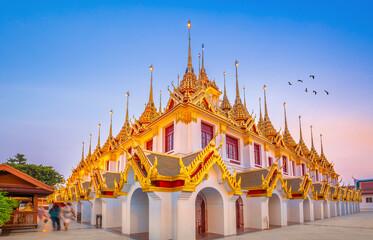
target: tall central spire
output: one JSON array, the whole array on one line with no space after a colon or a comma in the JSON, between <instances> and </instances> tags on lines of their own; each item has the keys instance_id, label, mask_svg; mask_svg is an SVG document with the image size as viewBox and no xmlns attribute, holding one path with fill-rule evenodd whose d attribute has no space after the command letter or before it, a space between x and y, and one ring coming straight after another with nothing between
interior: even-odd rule
<instances>
[{"instance_id":1,"label":"tall central spire","mask_svg":"<svg viewBox=\"0 0 373 240\"><path fill-rule=\"evenodd\" d=\"M321 148L321 155L323 156L324 155L323 148L322 134L320 134Z\"/></svg>"},{"instance_id":2,"label":"tall central spire","mask_svg":"<svg viewBox=\"0 0 373 240\"><path fill-rule=\"evenodd\" d=\"M235 63L236 75L236 98L235 102L236 104L240 103L241 105L241 100L240 98L239 91L238 76L238 72L237 68L238 66L238 62L236 59Z\"/></svg>"},{"instance_id":3,"label":"tall central spire","mask_svg":"<svg viewBox=\"0 0 373 240\"><path fill-rule=\"evenodd\" d=\"M129 126L129 119L128 112L129 98L129 92L128 90L126 94L127 100L127 104L126 113L125 126Z\"/></svg>"},{"instance_id":4,"label":"tall central spire","mask_svg":"<svg viewBox=\"0 0 373 240\"><path fill-rule=\"evenodd\" d=\"M149 67L149 68L151 72L151 79L150 92L149 97L148 106L154 106L153 98L153 94L152 79L152 73L154 69L152 65Z\"/></svg>"},{"instance_id":5,"label":"tall central spire","mask_svg":"<svg viewBox=\"0 0 373 240\"><path fill-rule=\"evenodd\" d=\"M266 85L263 86L264 92L264 98L265 112L264 120L267 121L265 120L269 120L267 105L266 96Z\"/></svg>"},{"instance_id":6,"label":"tall central spire","mask_svg":"<svg viewBox=\"0 0 373 240\"><path fill-rule=\"evenodd\" d=\"M194 70L192 66L192 62L191 49L191 38L190 33L191 23L192 22L188 21L188 26L187 24L189 31L189 44L188 59L188 64L186 73L194 73Z\"/></svg>"}]
</instances>

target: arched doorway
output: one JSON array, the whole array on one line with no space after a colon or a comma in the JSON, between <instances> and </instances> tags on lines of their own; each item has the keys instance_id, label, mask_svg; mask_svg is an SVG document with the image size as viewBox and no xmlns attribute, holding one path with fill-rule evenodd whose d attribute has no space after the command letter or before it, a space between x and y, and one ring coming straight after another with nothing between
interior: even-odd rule
<instances>
[{"instance_id":1,"label":"arched doorway","mask_svg":"<svg viewBox=\"0 0 373 240\"><path fill-rule=\"evenodd\" d=\"M144 238L149 237L149 201L148 196L147 194L143 192L141 188L137 188L132 195L131 199L130 208L130 234L140 238Z\"/></svg>"},{"instance_id":2,"label":"arched doorway","mask_svg":"<svg viewBox=\"0 0 373 240\"><path fill-rule=\"evenodd\" d=\"M269 225L272 226L282 226L282 222L281 205L281 201L278 195L274 193L273 193L272 197L269 199L268 206L268 217Z\"/></svg>"},{"instance_id":3,"label":"arched doorway","mask_svg":"<svg viewBox=\"0 0 373 240\"><path fill-rule=\"evenodd\" d=\"M215 237L220 236L224 234L224 208L223 199L220 193L215 189L211 187L208 187L201 190L197 195L195 201L195 221L196 239L200 238Z\"/></svg>"},{"instance_id":4,"label":"arched doorway","mask_svg":"<svg viewBox=\"0 0 373 240\"><path fill-rule=\"evenodd\" d=\"M206 199L203 193L201 191L197 196L195 204L196 220L196 233L199 234L207 232L208 228L207 227L207 216Z\"/></svg>"},{"instance_id":5,"label":"arched doorway","mask_svg":"<svg viewBox=\"0 0 373 240\"><path fill-rule=\"evenodd\" d=\"M243 229L244 227L244 222L243 205L243 201L241 197L238 197L237 201L236 199L236 228L239 229Z\"/></svg>"},{"instance_id":6,"label":"arched doorway","mask_svg":"<svg viewBox=\"0 0 373 240\"><path fill-rule=\"evenodd\" d=\"M311 212L310 201L308 197L303 201L303 210L304 222L309 221L313 220L311 218Z\"/></svg>"},{"instance_id":7,"label":"arched doorway","mask_svg":"<svg viewBox=\"0 0 373 240\"><path fill-rule=\"evenodd\" d=\"M94 214L96 214L92 217L94 217L93 222L92 224L97 227L102 227L102 218L103 220L102 213L102 200L100 199L95 199L94 206Z\"/></svg>"}]
</instances>

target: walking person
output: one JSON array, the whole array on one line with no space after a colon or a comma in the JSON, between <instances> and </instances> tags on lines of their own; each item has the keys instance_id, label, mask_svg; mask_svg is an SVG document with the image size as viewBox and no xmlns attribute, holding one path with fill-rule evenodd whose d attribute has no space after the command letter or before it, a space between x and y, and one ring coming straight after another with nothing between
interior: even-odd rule
<instances>
[{"instance_id":1,"label":"walking person","mask_svg":"<svg viewBox=\"0 0 373 240\"><path fill-rule=\"evenodd\" d=\"M60 216L61 208L57 205L59 204L54 204L52 208L49 211L50 217L52 221L52 225L54 230L60 230L61 226L60 225ZM57 224L57 229L56 227Z\"/></svg>"},{"instance_id":2,"label":"walking person","mask_svg":"<svg viewBox=\"0 0 373 240\"><path fill-rule=\"evenodd\" d=\"M73 220L75 217L75 213L72 207L72 205L71 203L67 203L67 204L63 209L62 216L64 223L65 231L69 230L68 229L68 227L72 219Z\"/></svg>"}]
</instances>

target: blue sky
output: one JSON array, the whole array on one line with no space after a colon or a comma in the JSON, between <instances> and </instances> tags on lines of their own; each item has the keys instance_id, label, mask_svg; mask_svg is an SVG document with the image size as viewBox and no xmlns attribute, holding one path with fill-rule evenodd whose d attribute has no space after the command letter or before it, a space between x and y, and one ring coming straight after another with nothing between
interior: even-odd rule
<instances>
[{"instance_id":1,"label":"blue sky","mask_svg":"<svg viewBox=\"0 0 373 240\"><path fill-rule=\"evenodd\" d=\"M267 84L269 113L273 123L277 129L284 128L282 103L286 101L290 129L295 139L299 140L298 115L302 115L303 135L309 145L309 126L313 125L316 145L319 149L318 135L323 132L325 152L329 160L335 163L336 169L347 183L352 177L372 177L370 155L370 150L373 139L372 77L373 73L373 18L371 11L373 4L368 1L309 2L289 1L237 1L230 3L223 1L202 2L198 1L145 1L141 3L128 1L0 1L0 92L0 163L18 152L26 154L30 162L51 165L67 176L80 159L82 141L88 142L90 132L95 146L97 139L97 124L102 123L103 142L107 137L110 117L109 112L113 108L113 129L116 134L123 124L125 115L125 92L130 91L130 114L138 117L142 112L149 93L150 63L154 65L154 91L157 107L159 89L163 92L163 106L167 100L167 86L177 81L176 74L184 75L187 59L187 33L186 22L190 19L192 23L192 51L194 68L198 69L198 54L201 50L201 44L205 43L205 63L208 76L216 81L223 88L223 72L227 71L227 92L232 103L234 96L234 60L239 60L239 79L241 90L245 84L248 109L258 114L258 98L263 95L262 86ZM317 90L319 94L315 96L304 92L304 87ZM295 82L302 78L305 83L288 86L287 81ZM328 97L323 92L324 88L331 92ZM315 81L308 78L310 74L316 75Z\"/></svg>"}]
</instances>

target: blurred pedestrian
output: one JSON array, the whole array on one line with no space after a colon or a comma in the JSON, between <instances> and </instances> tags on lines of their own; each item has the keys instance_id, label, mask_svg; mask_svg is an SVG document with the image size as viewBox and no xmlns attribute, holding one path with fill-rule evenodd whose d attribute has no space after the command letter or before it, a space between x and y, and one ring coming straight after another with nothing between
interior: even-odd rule
<instances>
[{"instance_id":1,"label":"blurred pedestrian","mask_svg":"<svg viewBox=\"0 0 373 240\"><path fill-rule=\"evenodd\" d=\"M49 211L50 217L52 221L53 229L56 230L60 230L61 226L60 225L60 216L61 208L57 205L59 204L54 204L52 208ZM56 227L57 224L57 229Z\"/></svg>"},{"instance_id":2,"label":"blurred pedestrian","mask_svg":"<svg viewBox=\"0 0 373 240\"><path fill-rule=\"evenodd\" d=\"M68 229L68 227L72 219L73 220L75 217L75 213L72 207L72 205L71 203L67 203L67 204L62 210L62 216L64 224L65 230L66 232Z\"/></svg>"}]
</instances>

